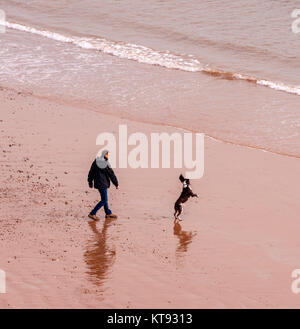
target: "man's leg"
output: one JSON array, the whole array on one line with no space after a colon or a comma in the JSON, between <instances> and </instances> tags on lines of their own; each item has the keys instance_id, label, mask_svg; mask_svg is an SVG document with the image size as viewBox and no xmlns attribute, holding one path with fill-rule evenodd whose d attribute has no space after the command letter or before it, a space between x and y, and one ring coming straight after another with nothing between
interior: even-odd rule
<instances>
[{"instance_id":1,"label":"man's leg","mask_svg":"<svg viewBox=\"0 0 300 329\"><path fill-rule=\"evenodd\" d=\"M102 189L104 190L100 190L101 198L102 202L103 200L104 208L106 215L108 215L112 214L111 210L109 209L108 202L108 198L107 189Z\"/></svg>"},{"instance_id":2,"label":"man's leg","mask_svg":"<svg viewBox=\"0 0 300 329\"><path fill-rule=\"evenodd\" d=\"M100 196L101 196L101 200L90 213L90 215L96 215L97 211L103 206L105 205L105 198L103 198L102 191L104 190L99 190Z\"/></svg>"}]
</instances>

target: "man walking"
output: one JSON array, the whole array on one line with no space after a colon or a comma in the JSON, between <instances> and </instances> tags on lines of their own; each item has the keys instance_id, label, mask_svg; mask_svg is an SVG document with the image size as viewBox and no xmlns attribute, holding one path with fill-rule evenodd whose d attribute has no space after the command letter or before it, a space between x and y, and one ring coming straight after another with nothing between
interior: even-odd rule
<instances>
[{"instance_id":1,"label":"man walking","mask_svg":"<svg viewBox=\"0 0 300 329\"><path fill-rule=\"evenodd\" d=\"M98 189L101 197L101 200L90 213L88 217L94 220L100 220L96 215L97 211L103 206L106 214L105 218L117 218L117 216L113 214L109 208L108 203L108 199L107 190L110 186L110 181L115 185L118 190L119 188L118 181L110 164L108 160L109 154L109 150L103 150L101 157L96 158L92 164L88 175L88 179L89 187L92 188Z\"/></svg>"}]
</instances>

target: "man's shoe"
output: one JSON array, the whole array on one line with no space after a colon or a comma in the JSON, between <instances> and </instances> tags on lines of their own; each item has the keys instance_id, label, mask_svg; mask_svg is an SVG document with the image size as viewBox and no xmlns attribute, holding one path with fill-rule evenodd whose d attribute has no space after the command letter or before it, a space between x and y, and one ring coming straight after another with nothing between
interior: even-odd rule
<instances>
[{"instance_id":1,"label":"man's shoe","mask_svg":"<svg viewBox=\"0 0 300 329\"><path fill-rule=\"evenodd\" d=\"M99 218L95 215L89 214L88 217L94 220L99 220Z\"/></svg>"},{"instance_id":2,"label":"man's shoe","mask_svg":"<svg viewBox=\"0 0 300 329\"><path fill-rule=\"evenodd\" d=\"M116 219L117 217L117 215L111 214L107 214L105 217L105 218L110 219Z\"/></svg>"}]
</instances>

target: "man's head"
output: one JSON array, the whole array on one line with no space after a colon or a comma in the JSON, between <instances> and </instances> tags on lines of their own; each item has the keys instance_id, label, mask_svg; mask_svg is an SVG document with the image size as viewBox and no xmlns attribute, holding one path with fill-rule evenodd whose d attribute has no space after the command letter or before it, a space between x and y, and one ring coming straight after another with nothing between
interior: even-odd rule
<instances>
[{"instance_id":1,"label":"man's head","mask_svg":"<svg viewBox=\"0 0 300 329\"><path fill-rule=\"evenodd\" d=\"M103 158L107 160L108 160L109 156L109 151L107 150L103 150L101 156Z\"/></svg>"},{"instance_id":2,"label":"man's head","mask_svg":"<svg viewBox=\"0 0 300 329\"><path fill-rule=\"evenodd\" d=\"M103 150L101 154L101 156L97 156L96 159L96 163L99 168L103 169L110 165L108 160L109 152L108 150Z\"/></svg>"}]
</instances>

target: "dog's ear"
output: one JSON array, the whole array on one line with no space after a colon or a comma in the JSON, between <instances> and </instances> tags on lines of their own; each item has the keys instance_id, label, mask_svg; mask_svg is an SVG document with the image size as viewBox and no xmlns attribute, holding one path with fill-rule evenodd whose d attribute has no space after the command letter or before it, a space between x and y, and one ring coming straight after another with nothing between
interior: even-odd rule
<instances>
[{"instance_id":1,"label":"dog's ear","mask_svg":"<svg viewBox=\"0 0 300 329\"><path fill-rule=\"evenodd\" d=\"M183 183L185 180L185 179L182 174L179 176L179 180Z\"/></svg>"}]
</instances>

